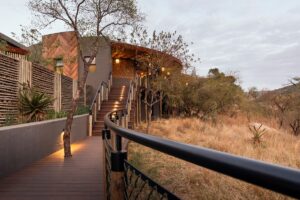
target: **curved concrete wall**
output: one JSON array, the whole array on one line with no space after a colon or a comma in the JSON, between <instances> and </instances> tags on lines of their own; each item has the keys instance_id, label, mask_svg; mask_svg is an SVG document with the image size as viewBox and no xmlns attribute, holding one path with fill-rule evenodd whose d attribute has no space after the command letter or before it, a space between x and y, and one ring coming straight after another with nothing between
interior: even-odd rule
<instances>
[{"instance_id":1,"label":"curved concrete wall","mask_svg":"<svg viewBox=\"0 0 300 200\"><path fill-rule=\"evenodd\" d=\"M86 81L87 86L91 86L92 90L91 93L87 92L87 105L90 105L92 100L94 97L96 93L96 91L99 85L102 81L107 82L108 82L109 76L112 71L112 64L111 47L110 42L102 38L100 42L99 49L99 50L96 56L96 71L94 72L90 72L88 73L87 82ZM94 44L94 39L87 37L86 38L82 38L80 42L84 56L91 56L92 50L91 46L95 45ZM81 59L79 59L79 76L82 76L83 72L83 63Z\"/></svg>"},{"instance_id":2,"label":"curved concrete wall","mask_svg":"<svg viewBox=\"0 0 300 200\"><path fill-rule=\"evenodd\" d=\"M62 133L65 123L66 118L62 118L64 119L59 119L33 123L25 124L0 128L0 178L9 175L9 174L21 169L28 165L49 155L62 148L63 148ZM87 137L88 123L88 115L82 115L80 116L75 116L72 128L72 142L78 141L83 139Z\"/></svg>"}]
</instances>

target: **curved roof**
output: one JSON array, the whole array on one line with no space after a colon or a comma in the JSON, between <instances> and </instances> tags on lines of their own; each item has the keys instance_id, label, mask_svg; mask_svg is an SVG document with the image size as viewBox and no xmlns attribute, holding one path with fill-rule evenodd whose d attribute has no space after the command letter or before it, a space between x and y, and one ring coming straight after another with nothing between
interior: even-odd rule
<instances>
[{"instance_id":1,"label":"curved roof","mask_svg":"<svg viewBox=\"0 0 300 200\"><path fill-rule=\"evenodd\" d=\"M181 66L182 68L182 62L177 58L168 54L152 49L136 45L121 42L113 41L111 42L112 50L112 58L134 59L132 60L134 60L136 56L139 56L145 54L161 54L167 56L175 63Z\"/></svg>"}]
</instances>

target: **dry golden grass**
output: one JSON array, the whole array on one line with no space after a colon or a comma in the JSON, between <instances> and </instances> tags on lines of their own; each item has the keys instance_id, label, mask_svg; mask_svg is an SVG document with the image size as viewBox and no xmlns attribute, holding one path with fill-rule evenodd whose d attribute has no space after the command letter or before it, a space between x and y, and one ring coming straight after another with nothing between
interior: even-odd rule
<instances>
[{"instance_id":1,"label":"dry golden grass","mask_svg":"<svg viewBox=\"0 0 300 200\"><path fill-rule=\"evenodd\" d=\"M156 121L152 123L150 133L154 135L173 140L196 145L251 158L257 159L296 168L300 168L300 139L286 132L277 130L275 127L276 123L270 120L252 121L263 123L267 129L267 133L262 137L262 143L259 145L253 145L251 138L251 133L248 128L249 123L246 118L242 117L236 118L220 117L216 126L207 122L203 122L197 119L173 119ZM183 161L142 146L134 143L129 144L129 158L134 164L151 177L179 196L184 199L258 199L287 199L289 198L252 185ZM144 131L146 126L142 125L137 130Z\"/></svg>"}]
</instances>

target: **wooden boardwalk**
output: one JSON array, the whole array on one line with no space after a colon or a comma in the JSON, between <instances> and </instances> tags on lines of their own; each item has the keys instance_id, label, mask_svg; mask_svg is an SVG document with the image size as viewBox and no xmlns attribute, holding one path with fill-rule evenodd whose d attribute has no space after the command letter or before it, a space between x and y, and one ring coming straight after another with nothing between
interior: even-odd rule
<instances>
[{"instance_id":1,"label":"wooden boardwalk","mask_svg":"<svg viewBox=\"0 0 300 200\"><path fill-rule=\"evenodd\" d=\"M99 200L104 199L104 188L103 167L102 142L101 137L91 137L78 143L72 144L73 158L64 159L62 150L55 153L8 177L0 179L0 200L29 200L33 199L60 200L64 199L77 200Z\"/></svg>"}]
</instances>

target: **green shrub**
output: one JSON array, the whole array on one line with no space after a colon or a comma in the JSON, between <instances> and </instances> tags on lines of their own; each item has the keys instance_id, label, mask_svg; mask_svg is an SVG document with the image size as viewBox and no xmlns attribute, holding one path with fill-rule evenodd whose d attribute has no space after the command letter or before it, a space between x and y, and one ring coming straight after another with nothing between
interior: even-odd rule
<instances>
[{"instance_id":1,"label":"green shrub","mask_svg":"<svg viewBox=\"0 0 300 200\"><path fill-rule=\"evenodd\" d=\"M266 133L266 129L261 127L263 127L263 125L261 124L258 126L257 127L254 123L254 125L249 125L248 129L249 127L249 129L252 134L252 141L254 145L260 144L262 141L262 136Z\"/></svg>"},{"instance_id":2,"label":"green shrub","mask_svg":"<svg viewBox=\"0 0 300 200\"><path fill-rule=\"evenodd\" d=\"M88 114L89 112L89 107L87 106L78 106L77 111L76 109L75 115L79 115Z\"/></svg>"},{"instance_id":3,"label":"green shrub","mask_svg":"<svg viewBox=\"0 0 300 200\"><path fill-rule=\"evenodd\" d=\"M67 117L67 111L62 111L56 112L52 109L50 110L48 110L46 115L46 119L49 120L54 119ZM85 106L79 106L74 114L75 115L79 115L88 114L89 112L89 107Z\"/></svg>"},{"instance_id":4,"label":"green shrub","mask_svg":"<svg viewBox=\"0 0 300 200\"><path fill-rule=\"evenodd\" d=\"M47 115L46 119L48 120L60 118L63 118L67 116L67 112L64 111L56 112L53 110L49 110L47 111Z\"/></svg>"},{"instance_id":5,"label":"green shrub","mask_svg":"<svg viewBox=\"0 0 300 200\"><path fill-rule=\"evenodd\" d=\"M36 88L32 87L28 84L23 84L20 90L19 91L19 102L18 106L20 114L24 117L27 122L36 121L41 121L45 119L48 109L49 111L49 106L53 104L54 99L44 93L40 92Z\"/></svg>"},{"instance_id":6,"label":"green shrub","mask_svg":"<svg viewBox=\"0 0 300 200\"><path fill-rule=\"evenodd\" d=\"M4 127L5 126L10 126L16 124L17 124L16 117L15 116L11 114L9 114L5 115Z\"/></svg>"}]
</instances>

